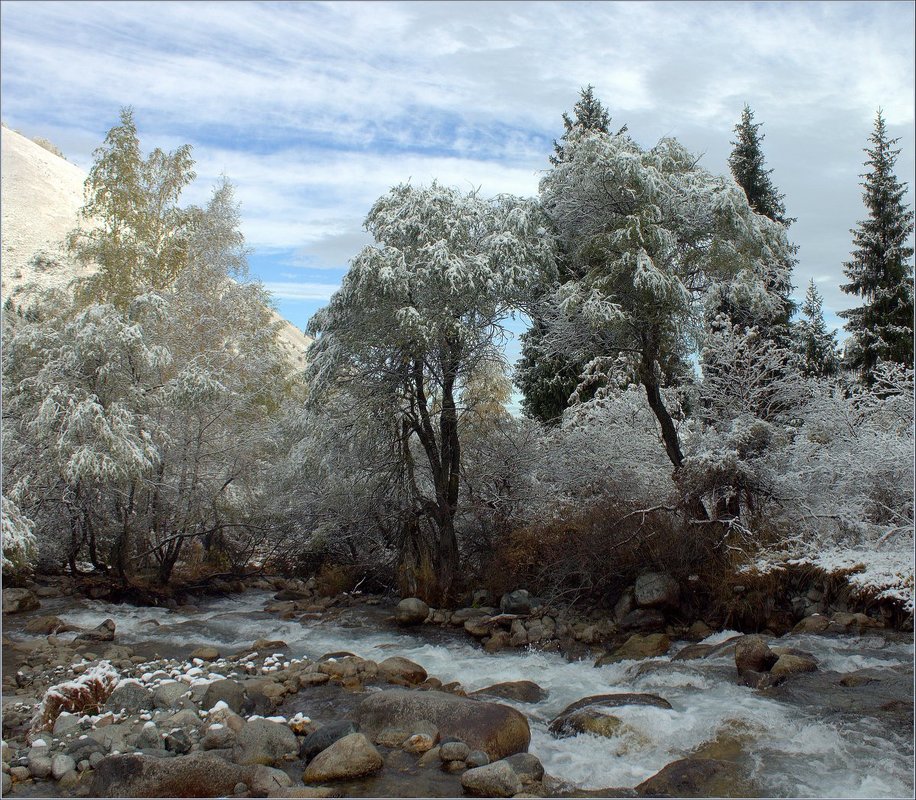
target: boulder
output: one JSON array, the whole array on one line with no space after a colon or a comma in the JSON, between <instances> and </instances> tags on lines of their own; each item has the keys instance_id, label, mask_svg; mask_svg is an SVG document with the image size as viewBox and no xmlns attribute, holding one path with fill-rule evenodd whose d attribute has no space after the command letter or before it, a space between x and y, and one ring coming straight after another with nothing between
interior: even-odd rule
<instances>
[{"instance_id":1,"label":"boulder","mask_svg":"<svg viewBox=\"0 0 916 800\"><path fill-rule=\"evenodd\" d=\"M755 635L742 636L736 643L735 650L735 661L738 672L742 673L746 671L761 672L766 672L775 664L779 657L771 650L762 637Z\"/></svg>"},{"instance_id":2,"label":"boulder","mask_svg":"<svg viewBox=\"0 0 916 800\"><path fill-rule=\"evenodd\" d=\"M208 662L217 660L220 656L220 652L217 648L209 646L203 646L197 648L190 653L190 658L197 658Z\"/></svg>"},{"instance_id":3,"label":"boulder","mask_svg":"<svg viewBox=\"0 0 916 800\"><path fill-rule=\"evenodd\" d=\"M548 728L555 736L565 736L588 733L609 738L620 734L628 729L620 718L608 713L606 709L629 705L648 705L671 710L670 704L662 698L652 694L618 694L616 695L601 695L584 698L571 704L549 723Z\"/></svg>"},{"instance_id":4,"label":"boulder","mask_svg":"<svg viewBox=\"0 0 916 800\"><path fill-rule=\"evenodd\" d=\"M677 654L672 657L671 661L676 661L693 660L707 657L714 649L714 645L702 644L697 643L688 645L680 650Z\"/></svg>"},{"instance_id":5,"label":"boulder","mask_svg":"<svg viewBox=\"0 0 916 800\"><path fill-rule=\"evenodd\" d=\"M631 612L636 608L636 602L633 589L631 586L620 596L614 606L614 620L619 623Z\"/></svg>"},{"instance_id":6,"label":"boulder","mask_svg":"<svg viewBox=\"0 0 916 800\"><path fill-rule=\"evenodd\" d=\"M420 692L404 690L386 690L370 694L358 706L355 716L361 728L370 738L388 726L407 726L426 720L435 725L444 739L453 738L463 741L472 749L484 750L493 760L527 750L530 739L530 729L526 718L516 710L506 706L441 692Z\"/></svg>"},{"instance_id":7,"label":"boulder","mask_svg":"<svg viewBox=\"0 0 916 800\"><path fill-rule=\"evenodd\" d=\"M109 756L97 764L90 787L90 796L110 798L201 797L216 797L234 794L237 783L250 783L257 767L235 765L215 755L206 753L195 753L166 759L130 754Z\"/></svg>"},{"instance_id":8,"label":"boulder","mask_svg":"<svg viewBox=\"0 0 916 800\"><path fill-rule=\"evenodd\" d=\"M259 764L271 766L282 762L287 755L294 756L298 754L299 745L295 735L287 725L266 719L253 719L248 721L237 735L232 757L238 765Z\"/></svg>"},{"instance_id":9,"label":"boulder","mask_svg":"<svg viewBox=\"0 0 916 800\"><path fill-rule=\"evenodd\" d=\"M161 735L155 723L151 721L147 721L137 736L136 745L137 749L164 749L164 743Z\"/></svg>"},{"instance_id":10,"label":"boulder","mask_svg":"<svg viewBox=\"0 0 916 800\"><path fill-rule=\"evenodd\" d=\"M475 638L481 639L491 634L492 628L489 617L483 616L471 618L465 621L463 625L464 629L467 633Z\"/></svg>"},{"instance_id":11,"label":"boulder","mask_svg":"<svg viewBox=\"0 0 916 800\"><path fill-rule=\"evenodd\" d=\"M804 618L797 623L792 630L793 633L821 633L825 631L830 624L830 619L824 615L818 614L813 614Z\"/></svg>"},{"instance_id":12,"label":"boulder","mask_svg":"<svg viewBox=\"0 0 916 800\"><path fill-rule=\"evenodd\" d=\"M102 642L114 640L116 627L114 621L110 619L107 619L95 628L88 631L84 631L78 634L74 641L75 644L94 642Z\"/></svg>"},{"instance_id":13,"label":"boulder","mask_svg":"<svg viewBox=\"0 0 916 800\"><path fill-rule=\"evenodd\" d=\"M487 695L520 702L535 703L542 701L548 697L549 692L532 681L523 680L499 683L471 693L472 697Z\"/></svg>"},{"instance_id":14,"label":"boulder","mask_svg":"<svg viewBox=\"0 0 916 800\"><path fill-rule=\"evenodd\" d=\"M444 762L457 761L463 761L470 755L470 749L466 743L456 740L451 740L441 744L439 748L439 759Z\"/></svg>"},{"instance_id":15,"label":"boulder","mask_svg":"<svg viewBox=\"0 0 916 800\"><path fill-rule=\"evenodd\" d=\"M652 777L635 787L638 795L654 797L745 797L758 795L748 783L743 770L736 763L711 759L686 758L670 763Z\"/></svg>"},{"instance_id":16,"label":"boulder","mask_svg":"<svg viewBox=\"0 0 916 800\"><path fill-rule=\"evenodd\" d=\"M284 770L261 766L254 770L250 780L250 796L255 797L274 797L279 792L293 785L293 780Z\"/></svg>"},{"instance_id":17,"label":"boulder","mask_svg":"<svg viewBox=\"0 0 916 800\"><path fill-rule=\"evenodd\" d=\"M193 744L188 732L179 728L175 728L166 735L164 742L165 747L167 751L175 753L179 755L187 753L191 750Z\"/></svg>"},{"instance_id":18,"label":"boulder","mask_svg":"<svg viewBox=\"0 0 916 800\"><path fill-rule=\"evenodd\" d=\"M336 741L313 758L302 775L303 783L318 783L331 780L355 778L371 774L382 769L384 761L378 751L362 733L352 733Z\"/></svg>"},{"instance_id":19,"label":"boulder","mask_svg":"<svg viewBox=\"0 0 916 800\"><path fill-rule=\"evenodd\" d=\"M520 778L509 764L503 760L499 760L490 764L468 770L462 775L461 780L462 787L467 794L479 797L511 797L521 791L522 785Z\"/></svg>"},{"instance_id":20,"label":"boulder","mask_svg":"<svg viewBox=\"0 0 916 800\"><path fill-rule=\"evenodd\" d=\"M150 690L135 680L126 680L119 684L114 690L104 705L103 710L116 712L123 710L130 714L153 708L153 695Z\"/></svg>"},{"instance_id":21,"label":"boulder","mask_svg":"<svg viewBox=\"0 0 916 800\"><path fill-rule=\"evenodd\" d=\"M395 620L399 626L407 626L419 624L423 623L429 614L430 610L429 606L423 601L418 598L405 598L399 602L395 610Z\"/></svg>"},{"instance_id":22,"label":"boulder","mask_svg":"<svg viewBox=\"0 0 916 800\"><path fill-rule=\"evenodd\" d=\"M394 656L381 661L378 665L379 674L390 683L393 679L401 681L409 685L418 685L427 679L427 673L423 667L405 658L398 656Z\"/></svg>"},{"instance_id":23,"label":"boulder","mask_svg":"<svg viewBox=\"0 0 916 800\"><path fill-rule=\"evenodd\" d=\"M359 728L357 724L349 720L343 720L327 723L305 737L299 749L300 758L309 761L322 751L338 740L353 733L358 732Z\"/></svg>"},{"instance_id":24,"label":"boulder","mask_svg":"<svg viewBox=\"0 0 916 800\"><path fill-rule=\"evenodd\" d=\"M619 623L620 629L624 631L634 630L651 631L659 631L664 629L666 623L664 615L658 609L636 608L621 619Z\"/></svg>"},{"instance_id":25,"label":"boulder","mask_svg":"<svg viewBox=\"0 0 916 800\"><path fill-rule=\"evenodd\" d=\"M677 610L680 599L680 590L678 582L668 573L658 572L651 572L638 576L634 586L634 595L637 605L642 608L653 608L673 610Z\"/></svg>"},{"instance_id":26,"label":"boulder","mask_svg":"<svg viewBox=\"0 0 916 800\"><path fill-rule=\"evenodd\" d=\"M505 649L511 646L511 636L510 632L502 629L497 629L492 632L489 638L484 643L484 650L490 653Z\"/></svg>"},{"instance_id":27,"label":"boulder","mask_svg":"<svg viewBox=\"0 0 916 800\"><path fill-rule=\"evenodd\" d=\"M243 686L239 682L230 679L216 680L208 685L201 701L201 709L210 710L217 702L222 701L235 713L240 713L246 698Z\"/></svg>"},{"instance_id":28,"label":"boulder","mask_svg":"<svg viewBox=\"0 0 916 800\"><path fill-rule=\"evenodd\" d=\"M540 761L535 755L528 753L520 753L507 757L504 761L510 765L520 779L523 785L537 782L543 779L545 771L543 766Z\"/></svg>"},{"instance_id":29,"label":"boulder","mask_svg":"<svg viewBox=\"0 0 916 800\"><path fill-rule=\"evenodd\" d=\"M583 698L568 705L550 724L552 726L560 719L576 711L590 707L613 708L628 705L635 705L652 706L668 710L672 709L670 703L665 699L653 694L641 693L615 693L590 696Z\"/></svg>"},{"instance_id":30,"label":"boulder","mask_svg":"<svg viewBox=\"0 0 916 800\"><path fill-rule=\"evenodd\" d=\"M646 635L638 634L631 635L624 644L616 649L610 654L601 657L594 663L598 667L624 660L639 660L664 655L670 649L671 643L670 639L664 632Z\"/></svg>"},{"instance_id":31,"label":"boulder","mask_svg":"<svg viewBox=\"0 0 916 800\"><path fill-rule=\"evenodd\" d=\"M64 622L55 616L40 616L29 619L25 626L25 632L46 635L76 630L76 628Z\"/></svg>"},{"instance_id":32,"label":"boulder","mask_svg":"<svg viewBox=\"0 0 916 800\"><path fill-rule=\"evenodd\" d=\"M500 609L502 613L524 615L530 614L531 610L531 598L529 592L524 589L519 589L503 595L500 601Z\"/></svg>"},{"instance_id":33,"label":"boulder","mask_svg":"<svg viewBox=\"0 0 916 800\"><path fill-rule=\"evenodd\" d=\"M31 590L24 588L4 588L2 592L2 614L20 613L40 608L41 604L37 596Z\"/></svg>"},{"instance_id":34,"label":"boulder","mask_svg":"<svg viewBox=\"0 0 916 800\"><path fill-rule=\"evenodd\" d=\"M478 750L474 750L469 753L465 760L465 764L468 769L484 766L490 763L490 758L484 751Z\"/></svg>"},{"instance_id":35,"label":"boulder","mask_svg":"<svg viewBox=\"0 0 916 800\"><path fill-rule=\"evenodd\" d=\"M189 689L188 685L183 682L177 681L165 681L155 688L152 693L152 698L153 708L158 709L169 709L178 705L181 697L187 693Z\"/></svg>"},{"instance_id":36,"label":"boulder","mask_svg":"<svg viewBox=\"0 0 916 800\"><path fill-rule=\"evenodd\" d=\"M783 680L795 674L806 672L814 672L817 668L817 663L814 659L788 653L780 655L775 663L770 670L770 674L774 680Z\"/></svg>"}]
</instances>

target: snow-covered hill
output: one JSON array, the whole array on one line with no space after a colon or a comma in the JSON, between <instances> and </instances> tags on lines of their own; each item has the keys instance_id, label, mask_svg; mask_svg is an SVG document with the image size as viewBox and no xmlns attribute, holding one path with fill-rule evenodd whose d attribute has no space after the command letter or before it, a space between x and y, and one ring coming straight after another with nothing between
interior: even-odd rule
<instances>
[{"instance_id":1,"label":"snow-covered hill","mask_svg":"<svg viewBox=\"0 0 916 800\"><path fill-rule=\"evenodd\" d=\"M4 302L11 295L17 304L25 302L31 290L67 286L73 278L91 274L91 269L80 265L67 254L64 244L65 236L77 226L79 210L83 203L84 170L3 125L0 169L2 222L0 228L2 243L2 277L0 293ZM312 340L300 330L274 312L275 318L283 323L278 338L295 366L304 366L306 351Z\"/></svg>"}]
</instances>

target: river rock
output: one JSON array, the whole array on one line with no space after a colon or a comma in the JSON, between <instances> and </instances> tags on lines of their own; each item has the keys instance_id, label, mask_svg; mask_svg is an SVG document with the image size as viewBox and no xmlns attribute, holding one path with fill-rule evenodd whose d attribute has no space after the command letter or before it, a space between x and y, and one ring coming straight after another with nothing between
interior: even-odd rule
<instances>
[{"instance_id":1,"label":"river rock","mask_svg":"<svg viewBox=\"0 0 916 800\"><path fill-rule=\"evenodd\" d=\"M142 728L137 737L136 746L139 749L164 749L164 743L155 722L147 721Z\"/></svg>"},{"instance_id":2,"label":"river rock","mask_svg":"<svg viewBox=\"0 0 916 800\"><path fill-rule=\"evenodd\" d=\"M594 663L598 667L624 660L639 660L664 655L670 648L671 642L667 634L657 633L648 635L636 634L629 637L625 643L610 654L601 657Z\"/></svg>"},{"instance_id":3,"label":"river rock","mask_svg":"<svg viewBox=\"0 0 916 800\"><path fill-rule=\"evenodd\" d=\"M32 776L36 778L46 778L51 775L52 765L52 759L47 755L37 755L28 757L28 769Z\"/></svg>"},{"instance_id":4,"label":"river rock","mask_svg":"<svg viewBox=\"0 0 916 800\"><path fill-rule=\"evenodd\" d=\"M340 739L359 731L359 726L351 720L341 720L327 723L305 737L299 749L300 757L308 761Z\"/></svg>"},{"instance_id":5,"label":"river rock","mask_svg":"<svg viewBox=\"0 0 916 800\"><path fill-rule=\"evenodd\" d=\"M696 643L685 646L677 654L672 657L671 661L680 661L700 659L708 656L714 649L714 645Z\"/></svg>"},{"instance_id":6,"label":"river rock","mask_svg":"<svg viewBox=\"0 0 916 800\"><path fill-rule=\"evenodd\" d=\"M74 643L103 642L114 640L116 627L115 622L111 619L106 619L95 628L88 631L80 632L74 640Z\"/></svg>"},{"instance_id":7,"label":"river rock","mask_svg":"<svg viewBox=\"0 0 916 800\"><path fill-rule=\"evenodd\" d=\"M220 656L220 652L217 648L210 646L202 646L197 648L190 653L190 658L197 658L209 662L217 660Z\"/></svg>"},{"instance_id":8,"label":"river rock","mask_svg":"<svg viewBox=\"0 0 916 800\"><path fill-rule=\"evenodd\" d=\"M652 777L635 787L637 792L642 796L683 797L745 797L758 795L748 785L744 771L735 763L710 759L687 758L670 763Z\"/></svg>"},{"instance_id":9,"label":"river rock","mask_svg":"<svg viewBox=\"0 0 916 800\"><path fill-rule=\"evenodd\" d=\"M500 601L500 609L502 613L524 615L530 614L531 610L531 597L528 591L524 589L519 589L503 595Z\"/></svg>"},{"instance_id":10,"label":"river rock","mask_svg":"<svg viewBox=\"0 0 916 800\"><path fill-rule=\"evenodd\" d=\"M165 681L155 688L152 693L152 703L154 709L170 709L179 705L180 700L188 691L188 685L183 682L177 681Z\"/></svg>"},{"instance_id":11,"label":"river rock","mask_svg":"<svg viewBox=\"0 0 916 800\"><path fill-rule=\"evenodd\" d=\"M65 773L76 769L76 761L70 756L66 754L58 753L51 760L51 775L56 781L61 779Z\"/></svg>"},{"instance_id":12,"label":"river rock","mask_svg":"<svg viewBox=\"0 0 916 800\"><path fill-rule=\"evenodd\" d=\"M471 696L488 695L526 703L537 703L547 698L549 692L532 681L522 680L523 681L502 682L471 693Z\"/></svg>"},{"instance_id":13,"label":"river rock","mask_svg":"<svg viewBox=\"0 0 916 800\"><path fill-rule=\"evenodd\" d=\"M61 738L68 733L80 728L80 716L65 711L60 713L54 723L52 732L54 737Z\"/></svg>"},{"instance_id":14,"label":"river rock","mask_svg":"<svg viewBox=\"0 0 916 800\"><path fill-rule=\"evenodd\" d=\"M762 637L756 635L742 636L736 643L735 656L736 667L739 673L749 671L763 673L768 671L775 664L779 657L769 647Z\"/></svg>"},{"instance_id":15,"label":"river rock","mask_svg":"<svg viewBox=\"0 0 916 800\"><path fill-rule=\"evenodd\" d=\"M216 750L225 750L233 747L236 741L236 732L224 723L219 722L208 725L200 741L200 749L205 751Z\"/></svg>"},{"instance_id":16,"label":"river rock","mask_svg":"<svg viewBox=\"0 0 916 800\"><path fill-rule=\"evenodd\" d=\"M116 712L123 710L129 714L133 714L153 708L153 696L151 691L136 680L129 679L120 683L111 694L103 707L104 710Z\"/></svg>"},{"instance_id":17,"label":"river rock","mask_svg":"<svg viewBox=\"0 0 916 800\"><path fill-rule=\"evenodd\" d=\"M594 709L603 714L602 709L611 708L627 705L647 705L670 710L672 707L668 701L656 695L644 693L617 693L585 697L569 705L549 723L549 729L556 734L566 731L569 718L578 711L589 709Z\"/></svg>"},{"instance_id":18,"label":"river rock","mask_svg":"<svg viewBox=\"0 0 916 800\"><path fill-rule=\"evenodd\" d=\"M680 597L679 583L668 573L658 572L651 572L638 576L634 586L634 594L637 605L642 608L653 608L674 610L678 608Z\"/></svg>"},{"instance_id":19,"label":"river rock","mask_svg":"<svg viewBox=\"0 0 916 800\"><path fill-rule=\"evenodd\" d=\"M353 733L339 739L315 756L308 765L302 776L303 783L318 783L326 781L360 777L382 770L383 760L378 751L362 733Z\"/></svg>"},{"instance_id":20,"label":"river rock","mask_svg":"<svg viewBox=\"0 0 916 800\"><path fill-rule=\"evenodd\" d=\"M852 630L859 632L868 629L883 627L883 623L864 614L860 613L837 612L832 615L826 632L844 632Z\"/></svg>"},{"instance_id":21,"label":"river rock","mask_svg":"<svg viewBox=\"0 0 916 800\"><path fill-rule=\"evenodd\" d=\"M665 628L665 617L659 610L647 608L636 608L625 616L619 623L621 630L626 631L632 630L651 631L659 631Z\"/></svg>"},{"instance_id":22,"label":"river rock","mask_svg":"<svg viewBox=\"0 0 916 800\"><path fill-rule=\"evenodd\" d=\"M170 752L180 755L187 753L191 750L193 744L190 736L188 732L180 728L175 728L167 733L164 741L165 749Z\"/></svg>"},{"instance_id":23,"label":"river rock","mask_svg":"<svg viewBox=\"0 0 916 800\"><path fill-rule=\"evenodd\" d=\"M437 727L443 738L455 738L465 742L472 749L483 749L491 759L499 759L512 754L526 751L530 740L530 730L527 720L521 713L507 706L440 692L421 692L402 690L385 690L368 695L358 706L355 716L362 731L371 737L386 727L408 725L427 720Z\"/></svg>"},{"instance_id":24,"label":"river rock","mask_svg":"<svg viewBox=\"0 0 916 800\"><path fill-rule=\"evenodd\" d=\"M450 740L441 744L439 748L439 759L444 762L455 761L464 761L470 753L470 749L466 743L458 740Z\"/></svg>"},{"instance_id":25,"label":"river rock","mask_svg":"<svg viewBox=\"0 0 916 800\"><path fill-rule=\"evenodd\" d=\"M489 621L489 617L482 616L466 620L463 625L464 629L467 633L475 638L481 639L491 634L492 627Z\"/></svg>"},{"instance_id":26,"label":"river rock","mask_svg":"<svg viewBox=\"0 0 916 800\"><path fill-rule=\"evenodd\" d=\"M467 794L479 797L511 797L522 790L521 780L509 764L503 760L499 760L487 765L467 770L461 777L462 787Z\"/></svg>"},{"instance_id":27,"label":"river rock","mask_svg":"<svg viewBox=\"0 0 916 800\"><path fill-rule=\"evenodd\" d=\"M775 663L770 670L770 674L774 680L784 680L792 675L804 672L814 672L817 668L817 662L810 658L787 653L780 655Z\"/></svg>"},{"instance_id":28,"label":"river rock","mask_svg":"<svg viewBox=\"0 0 916 800\"><path fill-rule=\"evenodd\" d=\"M543 779L545 771L543 766L539 759L534 755L530 753L519 753L508 757L504 761L511 766L520 779L522 784L526 785L537 782Z\"/></svg>"},{"instance_id":29,"label":"river rock","mask_svg":"<svg viewBox=\"0 0 916 800\"><path fill-rule=\"evenodd\" d=\"M610 714L593 705L561 716L551 722L549 728L551 732L558 736L571 736L583 733L609 738L619 735L626 726L624 722L618 717Z\"/></svg>"},{"instance_id":30,"label":"river rock","mask_svg":"<svg viewBox=\"0 0 916 800\"><path fill-rule=\"evenodd\" d=\"M632 611L636 608L636 602L633 587L628 587L615 603L613 613L614 620L619 623Z\"/></svg>"},{"instance_id":31,"label":"river rock","mask_svg":"<svg viewBox=\"0 0 916 800\"><path fill-rule=\"evenodd\" d=\"M40 616L29 619L25 626L25 631L30 633L47 635L76 630L76 628L64 622L59 618L55 616Z\"/></svg>"},{"instance_id":32,"label":"river rock","mask_svg":"<svg viewBox=\"0 0 916 800\"><path fill-rule=\"evenodd\" d=\"M109 756L96 766L90 788L90 796L111 798L198 797L216 797L233 794L238 783L250 784L256 770L264 768L236 765L210 753L194 753L172 758L160 758L130 754Z\"/></svg>"},{"instance_id":33,"label":"river rock","mask_svg":"<svg viewBox=\"0 0 916 800\"><path fill-rule=\"evenodd\" d=\"M825 631L830 624L830 619L822 614L813 614L804 618L797 623L792 630L793 633L821 633Z\"/></svg>"},{"instance_id":34,"label":"river rock","mask_svg":"<svg viewBox=\"0 0 916 800\"><path fill-rule=\"evenodd\" d=\"M409 685L418 685L427 679L427 673L423 667L405 658L398 656L394 656L381 661L378 665L379 674L389 682L402 681Z\"/></svg>"},{"instance_id":35,"label":"river rock","mask_svg":"<svg viewBox=\"0 0 916 800\"><path fill-rule=\"evenodd\" d=\"M423 623L426 619L430 612L429 606L423 601L418 598L405 598L399 602L395 610L395 621L402 626L409 626Z\"/></svg>"},{"instance_id":36,"label":"river rock","mask_svg":"<svg viewBox=\"0 0 916 800\"><path fill-rule=\"evenodd\" d=\"M20 613L40 608L41 604L37 596L30 590L26 588L5 588L2 592L2 613L7 614Z\"/></svg>"},{"instance_id":37,"label":"river rock","mask_svg":"<svg viewBox=\"0 0 916 800\"><path fill-rule=\"evenodd\" d=\"M239 682L230 679L216 680L208 685L201 701L201 709L208 710L214 707L219 701L223 701L235 713L241 713L246 698L244 688Z\"/></svg>"},{"instance_id":38,"label":"river rock","mask_svg":"<svg viewBox=\"0 0 916 800\"><path fill-rule=\"evenodd\" d=\"M12 785L12 779L9 773L3 772L2 775L2 788L0 788L0 794L5 796L11 791Z\"/></svg>"},{"instance_id":39,"label":"river rock","mask_svg":"<svg viewBox=\"0 0 916 800\"><path fill-rule=\"evenodd\" d=\"M284 770L264 766L256 768L250 779L250 797L276 797L277 793L293 785L293 780Z\"/></svg>"},{"instance_id":40,"label":"river rock","mask_svg":"<svg viewBox=\"0 0 916 800\"><path fill-rule=\"evenodd\" d=\"M474 750L469 753L465 759L465 764L467 768L475 768L489 764L491 760L485 752L480 750Z\"/></svg>"},{"instance_id":41,"label":"river rock","mask_svg":"<svg viewBox=\"0 0 916 800\"><path fill-rule=\"evenodd\" d=\"M502 629L496 629L491 634L489 638L484 643L484 650L490 653L497 652L511 646L511 636L510 632Z\"/></svg>"}]
</instances>

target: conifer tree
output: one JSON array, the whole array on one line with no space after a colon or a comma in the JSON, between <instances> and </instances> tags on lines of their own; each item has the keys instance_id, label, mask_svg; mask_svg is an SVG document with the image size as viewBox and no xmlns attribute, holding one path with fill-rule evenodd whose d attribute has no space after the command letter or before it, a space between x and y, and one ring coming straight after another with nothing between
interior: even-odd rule
<instances>
[{"instance_id":1,"label":"conifer tree","mask_svg":"<svg viewBox=\"0 0 916 800\"><path fill-rule=\"evenodd\" d=\"M807 377L824 377L836 374L838 367L836 332L828 330L823 315L823 300L812 278L809 283L805 300L801 308L802 318L796 324L796 335L797 351L801 360L801 370Z\"/></svg>"},{"instance_id":2,"label":"conifer tree","mask_svg":"<svg viewBox=\"0 0 916 800\"><path fill-rule=\"evenodd\" d=\"M894 173L894 166L900 151L892 146L899 140L888 138L885 120L879 108L870 142L872 146L866 148L868 173L863 174L863 199L868 210L868 218L851 231L855 248L843 269L850 281L842 286L843 291L863 298L863 305L840 313L851 336L845 352L846 365L857 373L864 384L869 385L873 382L875 369L880 361L893 362L912 368L914 363L913 326L913 248L909 246L909 239L914 229L914 214L904 201L907 185L899 181Z\"/></svg>"}]
</instances>

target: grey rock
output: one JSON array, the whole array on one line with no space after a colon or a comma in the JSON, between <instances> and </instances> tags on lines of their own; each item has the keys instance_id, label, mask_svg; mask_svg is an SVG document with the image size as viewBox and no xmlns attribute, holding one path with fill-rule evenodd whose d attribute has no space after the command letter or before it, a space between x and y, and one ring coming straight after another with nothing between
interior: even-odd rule
<instances>
[{"instance_id":1,"label":"grey rock","mask_svg":"<svg viewBox=\"0 0 916 800\"><path fill-rule=\"evenodd\" d=\"M2 614L20 613L40 608L41 604L37 596L31 590L24 588L5 588L2 592Z\"/></svg>"},{"instance_id":2,"label":"grey rock","mask_svg":"<svg viewBox=\"0 0 916 800\"><path fill-rule=\"evenodd\" d=\"M314 757L301 777L304 783L320 783L325 781L359 777L379 771L383 766L383 758L363 733L353 733L338 740Z\"/></svg>"},{"instance_id":3,"label":"grey rock","mask_svg":"<svg viewBox=\"0 0 916 800\"><path fill-rule=\"evenodd\" d=\"M188 732L180 728L176 728L167 733L164 742L166 750L180 755L189 752L192 747L192 741Z\"/></svg>"},{"instance_id":4,"label":"grey rock","mask_svg":"<svg viewBox=\"0 0 916 800\"><path fill-rule=\"evenodd\" d=\"M236 737L236 743L233 750L233 761L241 765L258 764L270 766L282 762L286 755L294 756L298 753L299 745L295 735L285 724L264 719L257 719L248 721Z\"/></svg>"},{"instance_id":5,"label":"grey rock","mask_svg":"<svg viewBox=\"0 0 916 800\"><path fill-rule=\"evenodd\" d=\"M103 708L108 711L118 712L123 709L131 715L153 707L153 696L151 691L136 681L126 681L116 688L109 697Z\"/></svg>"},{"instance_id":6,"label":"grey rock","mask_svg":"<svg viewBox=\"0 0 916 800\"><path fill-rule=\"evenodd\" d=\"M359 725L349 720L329 722L304 738L299 750L300 757L308 761L327 748L336 741L351 734L359 731Z\"/></svg>"},{"instance_id":7,"label":"grey rock","mask_svg":"<svg viewBox=\"0 0 916 800\"><path fill-rule=\"evenodd\" d=\"M143 727L137 737L136 746L139 749L164 749L164 743L159 731L155 724L151 722L147 722Z\"/></svg>"},{"instance_id":8,"label":"grey rock","mask_svg":"<svg viewBox=\"0 0 916 800\"><path fill-rule=\"evenodd\" d=\"M187 684L179 681L168 681L162 683L153 690L152 695L152 700L153 708L158 709L169 709L177 706L182 696L188 692L189 688Z\"/></svg>"},{"instance_id":9,"label":"grey rock","mask_svg":"<svg viewBox=\"0 0 916 800\"><path fill-rule=\"evenodd\" d=\"M535 755L528 753L519 753L508 757L504 760L509 764L519 777L523 785L527 785L542 780L544 776L544 768L540 761Z\"/></svg>"},{"instance_id":10,"label":"grey rock","mask_svg":"<svg viewBox=\"0 0 916 800\"><path fill-rule=\"evenodd\" d=\"M679 585L675 579L667 573L659 572L651 572L638 576L634 588L634 594L637 605L643 608L654 608L674 610L678 607L680 598L680 590Z\"/></svg>"},{"instance_id":11,"label":"grey rock","mask_svg":"<svg viewBox=\"0 0 916 800\"><path fill-rule=\"evenodd\" d=\"M55 722L53 728L53 737L61 738L68 733L80 728L80 716L66 712L61 712Z\"/></svg>"},{"instance_id":12,"label":"grey rock","mask_svg":"<svg viewBox=\"0 0 916 800\"><path fill-rule=\"evenodd\" d=\"M627 631L631 630L648 631L659 631L665 628L665 617L659 610L648 608L636 608L621 619L619 623L621 630Z\"/></svg>"},{"instance_id":13,"label":"grey rock","mask_svg":"<svg viewBox=\"0 0 916 800\"><path fill-rule=\"evenodd\" d=\"M395 619L398 625L406 626L419 624L425 621L430 611L429 606L424 602L417 598L406 598L400 601L395 611Z\"/></svg>"},{"instance_id":14,"label":"grey rock","mask_svg":"<svg viewBox=\"0 0 916 800\"><path fill-rule=\"evenodd\" d=\"M524 615L530 613L532 605L531 601L531 597L528 591L524 589L519 589L503 595L500 601L500 609L503 613Z\"/></svg>"},{"instance_id":15,"label":"grey rock","mask_svg":"<svg viewBox=\"0 0 916 800\"><path fill-rule=\"evenodd\" d=\"M504 759L491 764L467 770L462 776L461 781L462 787L467 794L480 797L511 797L521 791L522 787L521 780L509 764Z\"/></svg>"},{"instance_id":16,"label":"grey rock","mask_svg":"<svg viewBox=\"0 0 916 800\"><path fill-rule=\"evenodd\" d=\"M76 769L76 761L69 755L58 753L51 760L51 774L54 780L60 780L65 773Z\"/></svg>"},{"instance_id":17,"label":"grey rock","mask_svg":"<svg viewBox=\"0 0 916 800\"><path fill-rule=\"evenodd\" d=\"M766 672L775 664L779 656L771 650L762 637L756 635L742 636L736 643L735 654L736 667L739 673L747 671Z\"/></svg>"},{"instance_id":18,"label":"grey rock","mask_svg":"<svg viewBox=\"0 0 916 800\"><path fill-rule=\"evenodd\" d=\"M524 680L499 683L474 692L470 695L474 697L485 695L527 703L537 703L547 698L549 692L532 681Z\"/></svg>"},{"instance_id":19,"label":"grey rock","mask_svg":"<svg viewBox=\"0 0 916 800\"><path fill-rule=\"evenodd\" d=\"M234 731L226 725L221 723L209 725L200 741L200 748L205 751L212 750L221 750L233 747L236 741L236 735Z\"/></svg>"},{"instance_id":20,"label":"grey rock","mask_svg":"<svg viewBox=\"0 0 916 800\"><path fill-rule=\"evenodd\" d=\"M465 760L465 762L468 768L475 768L490 764L490 757L484 752L480 750L476 750L469 753Z\"/></svg>"},{"instance_id":21,"label":"grey rock","mask_svg":"<svg viewBox=\"0 0 916 800\"><path fill-rule=\"evenodd\" d=\"M30 757L28 761L28 769L32 776L38 778L46 778L51 775L52 765L52 759L46 755L40 755L38 756Z\"/></svg>"},{"instance_id":22,"label":"grey rock","mask_svg":"<svg viewBox=\"0 0 916 800\"><path fill-rule=\"evenodd\" d=\"M112 641L114 639L116 627L114 621L110 619L107 619L94 629L80 633L74 640L77 643L100 642Z\"/></svg>"},{"instance_id":23,"label":"grey rock","mask_svg":"<svg viewBox=\"0 0 916 800\"><path fill-rule=\"evenodd\" d=\"M3 772L2 775L2 788L0 788L0 794L7 795L10 791L12 787L12 779L9 773Z\"/></svg>"},{"instance_id":24,"label":"grey rock","mask_svg":"<svg viewBox=\"0 0 916 800\"><path fill-rule=\"evenodd\" d=\"M444 762L453 761L464 761L470 753L470 749L467 744L461 741L454 740L440 744L439 753L440 760Z\"/></svg>"},{"instance_id":25,"label":"grey rock","mask_svg":"<svg viewBox=\"0 0 916 800\"><path fill-rule=\"evenodd\" d=\"M279 791L293 785L293 779L283 770L261 765L256 768L249 782L251 797L274 797Z\"/></svg>"},{"instance_id":26,"label":"grey rock","mask_svg":"<svg viewBox=\"0 0 916 800\"><path fill-rule=\"evenodd\" d=\"M241 713L243 705L246 699L244 689L239 682L229 679L215 681L208 685L201 701L201 709L209 710L220 701L225 702L234 713Z\"/></svg>"}]
</instances>

